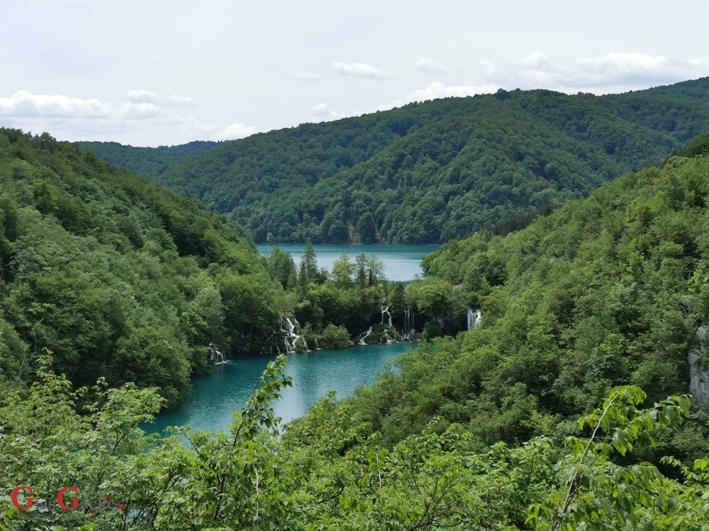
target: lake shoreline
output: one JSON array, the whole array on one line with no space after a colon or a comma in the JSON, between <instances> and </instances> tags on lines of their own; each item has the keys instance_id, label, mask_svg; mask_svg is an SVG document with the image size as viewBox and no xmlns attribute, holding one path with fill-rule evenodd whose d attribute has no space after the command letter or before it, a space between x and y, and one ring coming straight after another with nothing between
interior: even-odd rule
<instances>
[{"instance_id":1,"label":"lake shoreline","mask_svg":"<svg viewBox=\"0 0 709 531\"><path fill-rule=\"evenodd\" d=\"M284 390L281 399L273 404L275 414L282 418L283 423L305 415L311 406L326 395L329 390L335 390L339 399L350 397L357 387L370 385L383 370L405 352L416 348L417 342L402 342L388 345L357 345L343 349L311 351L287 354L288 362L284 374L293 378L293 386ZM157 415L154 423L141 426L146 433L162 433L169 426L180 426L189 425L194 429L227 430L232 418L232 412L241 410L252 392L257 388L259 379L268 362L275 359L276 355L262 354L231 359L224 364L213 366L208 374L192 379L192 391L186 395L180 405Z\"/></svg>"}]
</instances>

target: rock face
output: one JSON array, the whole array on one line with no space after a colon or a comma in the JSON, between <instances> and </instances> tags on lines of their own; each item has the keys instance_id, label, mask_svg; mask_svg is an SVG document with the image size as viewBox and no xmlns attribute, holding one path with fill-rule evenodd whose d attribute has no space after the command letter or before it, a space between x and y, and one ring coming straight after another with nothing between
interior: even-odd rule
<instances>
[{"instance_id":1,"label":"rock face","mask_svg":"<svg viewBox=\"0 0 709 531\"><path fill-rule=\"evenodd\" d=\"M709 365L709 356L707 353L707 347L709 347L709 327L703 326L698 329L697 333L700 345L699 351L690 351L688 355L688 360L690 368L690 382L689 391L694 397L698 405L705 410L709 409L709 371L704 364Z\"/></svg>"}]
</instances>

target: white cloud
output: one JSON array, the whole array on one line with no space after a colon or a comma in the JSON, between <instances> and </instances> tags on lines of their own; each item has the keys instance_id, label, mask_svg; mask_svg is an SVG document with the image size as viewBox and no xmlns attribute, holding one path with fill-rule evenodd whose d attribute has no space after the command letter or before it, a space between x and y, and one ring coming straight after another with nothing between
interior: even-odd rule
<instances>
[{"instance_id":1,"label":"white cloud","mask_svg":"<svg viewBox=\"0 0 709 531\"><path fill-rule=\"evenodd\" d=\"M595 58L581 58L571 62L555 62L541 52L535 51L519 61L510 61L491 59L480 62L480 70L488 81L510 88L547 88L571 92L579 90L589 90L595 92L615 92L669 83L705 75L709 66L709 62L700 59L690 60L676 60L661 56L654 56L642 53L616 52Z\"/></svg>"},{"instance_id":2,"label":"white cloud","mask_svg":"<svg viewBox=\"0 0 709 531\"><path fill-rule=\"evenodd\" d=\"M651 83L661 83L681 80L698 73L697 68L701 69L702 61L671 60L663 56L652 56L640 53L611 53L597 59L579 59L573 66L571 79L589 84L605 85L631 82L644 84Z\"/></svg>"},{"instance_id":3,"label":"white cloud","mask_svg":"<svg viewBox=\"0 0 709 531\"><path fill-rule=\"evenodd\" d=\"M419 70L430 73L435 73L439 74L445 72L445 67L441 64L433 61L429 59L423 58L418 61L415 66Z\"/></svg>"},{"instance_id":4,"label":"white cloud","mask_svg":"<svg viewBox=\"0 0 709 531\"><path fill-rule=\"evenodd\" d=\"M344 116L343 114L335 112L329 108L327 103L321 103L312 107L310 111L310 115L320 120L331 120L339 118Z\"/></svg>"},{"instance_id":5,"label":"white cloud","mask_svg":"<svg viewBox=\"0 0 709 531\"><path fill-rule=\"evenodd\" d=\"M453 85L455 86L445 85L440 82L434 82L425 89L418 90L411 93L406 98L407 102L432 100L433 99L449 97L463 97L494 92L500 88L496 85Z\"/></svg>"},{"instance_id":6,"label":"white cloud","mask_svg":"<svg viewBox=\"0 0 709 531\"><path fill-rule=\"evenodd\" d=\"M132 103L141 104L162 104L172 106L192 106L194 102L191 97L187 96L173 94L168 96L163 96L155 92L147 90L130 90L127 95L127 100Z\"/></svg>"},{"instance_id":7,"label":"white cloud","mask_svg":"<svg viewBox=\"0 0 709 531\"><path fill-rule=\"evenodd\" d=\"M56 118L72 118L91 119L108 118L110 114L109 106L96 99L86 99L69 97L61 95L39 95L20 90L8 98L0 97L0 116L6 116L16 118L35 118L39 117Z\"/></svg>"},{"instance_id":8,"label":"white cloud","mask_svg":"<svg viewBox=\"0 0 709 531\"><path fill-rule=\"evenodd\" d=\"M315 81L320 79L319 75L315 73L307 71L296 72L295 77L303 81Z\"/></svg>"},{"instance_id":9,"label":"white cloud","mask_svg":"<svg viewBox=\"0 0 709 531\"><path fill-rule=\"evenodd\" d=\"M355 63L349 64L339 61L334 61L331 66L334 71L341 75L358 77L368 79L382 79L386 77L386 73L369 65L361 63Z\"/></svg>"},{"instance_id":10,"label":"white cloud","mask_svg":"<svg viewBox=\"0 0 709 531\"><path fill-rule=\"evenodd\" d=\"M123 104L121 111L114 117L127 120L144 120L154 118L160 116L163 112L158 106L152 103L136 103L128 102Z\"/></svg>"},{"instance_id":11,"label":"white cloud","mask_svg":"<svg viewBox=\"0 0 709 531\"><path fill-rule=\"evenodd\" d=\"M699 59L691 60L674 60L661 56L655 56L639 53L612 53L593 59L583 58L570 62L555 62L542 52L536 51L518 61L488 59L480 62L479 67L484 83L473 85L446 85L437 81L424 88L410 93L403 98L379 106L377 110L386 110L414 102L450 97L462 97L486 93L494 93L501 87L512 89L546 88L568 92L583 90L595 92L616 92L675 82L679 80L706 75L709 68L709 61ZM415 66L420 69L433 72L433 62L422 58Z\"/></svg>"},{"instance_id":12,"label":"white cloud","mask_svg":"<svg viewBox=\"0 0 709 531\"><path fill-rule=\"evenodd\" d=\"M128 92L127 97L128 101L135 103L156 103L158 95L154 92L147 90L132 90Z\"/></svg>"},{"instance_id":13,"label":"white cloud","mask_svg":"<svg viewBox=\"0 0 709 531\"><path fill-rule=\"evenodd\" d=\"M189 107L194 106L194 99L188 96L178 95L173 95L166 97L165 102L169 105L174 106Z\"/></svg>"},{"instance_id":14,"label":"white cloud","mask_svg":"<svg viewBox=\"0 0 709 531\"><path fill-rule=\"evenodd\" d=\"M114 104L94 99L86 99L57 95L43 95L20 91L8 98L0 97L0 115L16 127L52 131L59 129L74 138L86 138L93 135L114 134L132 129L142 129L155 126L168 126L183 133L192 139L196 136L221 140L242 138L256 132L255 128L240 123L232 124L224 128L171 110L171 106L183 106L192 104L192 99L184 96L174 96L163 97L153 92L141 90L129 92L124 103Z\"/></svg>"},{"instance_id":15,"label":"white cloud","mask_svg":"<svg viewBox=\"0 0 709 531\"><path fill-rule=\"evenodd\" d=\"M387 110L414 102L419 102L448 97L463 97L496 92L499 87L493 84L487 85L445 85L440 82L434 82L424 89L420 89L410 93L402 99L378 106L378 110Z\"/></svg>"},{"instance_id":16,"label":"white cloud","mask_svg":"<svg viewBox=\"0 0 709 531\"><path fill-rule=\"evenodd\" d=\"M215 133L212 137L216 140L231 140L244 138L257 132L256 128L240 123L233 123L228 126Z\"/></svg>"}]
</instances>

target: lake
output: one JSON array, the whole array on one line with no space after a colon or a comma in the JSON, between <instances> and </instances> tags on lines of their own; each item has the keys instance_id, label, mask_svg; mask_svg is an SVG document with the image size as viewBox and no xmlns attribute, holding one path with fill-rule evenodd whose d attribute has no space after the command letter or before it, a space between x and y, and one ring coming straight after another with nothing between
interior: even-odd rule
<instances>
[{"instance_id":1,"label":"lake","mask_svg":"<svg viewBox=\"0 0 709 531\"><path fill-rule=\"evenodd\" d=\"M405 350L414 347L410 342L390 345L356 346L348 349L318 351L300 354L289 354L286 374L293 377L294 386L285 390L282 399L273 405L275 412L285 422L304 415L310 406L334 388L339 398L349 397L357 386L371 384L388 363L395 359ZM258 380L271 356L259 356L231 361L212 368L211 375L193 380L193 390L178 409L160 414L153 425L147 426L146 431L152 432L161 431L168 426L180 426L188 424L196 429L224 430L232 421L232 411L241 409L257 384ZM314 245L319 266L330 270L334 262L345 251L353 260L359 253L374 254L384 263L386 279L407 283L417 275L423 276L420 263L425 255L438 249L437 245L324 245ZM297 265L304 252L304 244L283 244L277 246L290 253ZM262 255L270 252L276 245L262 244L257 246Z\"/></svg>"},{"instance_id":2,"label":"lake","mask_svg":"<svg viewBox=\"0 0 709 531\"><path fill-rule=\"evenodd\" d=\"M318 244L313 246L315 250L319 267L324 267L331 271L334 262L345 251L352 260L360 253L375 254L384 264L385 268L384 272L387 279L391 281L406 282L413 280L415 275L424 276L419 264L425 255L437 250L440 246L436 245L342 245ZM276 246L290 253L297 266L304 252L304 244L258 244L258 249L261 254L267 254Z\"/></svg>"},{"instance_id":3,"label":"lake","mask_svg":"<svg viewBox=\"0 0 709 531\"><path fill-rule=\"evenodd\" d=\"M370 385L384 368L406 350L416 347L411 342L387 345L358 346L339 350L324 350L299 354L289 354L285 373L293 378L293 386L284 391L281 399L273 405L275 413L285 422L304 415L310 406L326 395L329 390L336 390L338 399L350 396L358 385ZM213 367L211 375L193 380L193 389L179 408L158 415L155 424L143 426L148 433L160 432L168 426L190 425L193 429L226 430L233 419L232 412L241 409L256 386L264 369L273 356L261 356L234 360Z\"/></svg>"}]
</instances>

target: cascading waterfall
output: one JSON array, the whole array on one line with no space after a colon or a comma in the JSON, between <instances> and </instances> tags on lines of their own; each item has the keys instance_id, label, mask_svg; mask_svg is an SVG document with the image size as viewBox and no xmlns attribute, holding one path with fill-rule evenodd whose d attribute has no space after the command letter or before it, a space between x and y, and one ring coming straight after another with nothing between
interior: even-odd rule
<instances>
[{"instance_id":1,"label":"cascading waterfall","mask_svg":"<svg viewBox=\"0 0 709 531\"><path fill-rule=\"evenodd\" d=\"M386 339L386 343L389 344L393 343L392 342L392 340L388 333L388 330L384 330L383 334L382 335L382 339Z\"/></svg>"},{"instance_id":2,"label":"cascading waterfall","mask_svg":"<svg viewBox=\"0 0 709 531\"><path fill-rule=\"evenodd\" d=\"M358 344L366 346L365 338L366 339L372 332L374 327L370 327L367 331L362 334L358 340Z\"/></svg>"},{"instance_id":3,"label":"cascading waterfall","mask_svg":"<svg viewBox=\"0 0 709 531\"><path fill-rule=\"evenodd\" d=\"M391 328L392 324L392 318L391 314L389 310L389 306L386 306L382 305L381 308L381 324L384 324L384 315L387 314L388 318L388 323Z\"/></svg>"},{"instance_id":4,"label":"cascading waterfall","mask_svg":"<svg viewBox=\"0 0 709 531\"><path fill-rule=\"evenodd\" d=\"M292 321L289 317L285 317L284 319L288 326L288 330L286 331L281 323L281 332L285 334L284 341L286 348L286 353L296 353L296 344L298 340L301 336L296 332L296 326L298 323L294 317Z\"/></svg>"},{"instance_id":5,"label":"cascading waterfall","mask_svg":"<svg viewBox=\"0 0 709 531\"><path fill-rule=\"evenodd\" d=\"M476 328L480 326L482 321L482 312L478 309L475 310L469 309L467 315L467 329L469 332L472 328Z\"/></svg>"},{"instance_id":6,"label":"cascading waterfall","mask_svg":"<svg viewBox=\"0 0 709 531\"><path fill-rule=\"evenodd\" d=\"M412 308L405 309L404 322L404 327L402 331L402 340L407 341L412 341L414 337L415 333L415 312Z\"/></svg>"},{"instance_id":7,"label":"cascading waterfall","mask_svg":"<svg viewBox=\"0 0 709 531\"><path fill-rule=\"evenodd\" d=\"M210 357L211 361L215 364L221 364L226 362L223 353L221 353L213 343L209 343L210 353Z\"/></svg>"},{"instance_id":8,"label":"cascading waterfall","mask_svg":"<svg viewBox=\"0 0 709 531\"><path fill-rule=\"evenodd\" d=\"M317 337L315 337L313 338L315 343L316 349L317 350L321 350L319 346L319 343Z\"/></svg>"}]
</instances>

